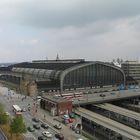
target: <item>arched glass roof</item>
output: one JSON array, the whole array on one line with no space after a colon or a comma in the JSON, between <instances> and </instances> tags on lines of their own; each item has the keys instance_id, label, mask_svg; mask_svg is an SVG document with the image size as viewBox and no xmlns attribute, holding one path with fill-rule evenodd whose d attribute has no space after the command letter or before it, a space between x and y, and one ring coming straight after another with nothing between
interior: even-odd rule
<instances>
[{"instance_id":1,"label":"arched glass roof","mask_svg":"<svg viewBox=\"0 0 140 140\"><path fill-rule=\"evenodd\" d=\"M40 69L26 68L17 68L15 67L11 69L13 70L11 71L24 74L29 74L36 77L40 78L49 79L59 79L59 74L60 76L61 71L51 70L44 69Z\"/></svg>"}]
</instances>

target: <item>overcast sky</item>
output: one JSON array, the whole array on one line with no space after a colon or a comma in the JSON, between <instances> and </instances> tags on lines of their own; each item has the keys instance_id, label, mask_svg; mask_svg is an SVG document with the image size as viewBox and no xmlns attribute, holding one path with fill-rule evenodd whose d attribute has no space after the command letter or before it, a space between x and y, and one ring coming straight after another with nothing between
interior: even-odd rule
<instances>
[{"instance_id":1,"label":"overcast sky","mask_svg":"<svg viewBox=\"0 0 140 140\"><path fill-rule=\"evenodd\" d=\"M60 59L82 58L93 61L97 60L102 61L110 61L114 58L119 58L132 60L139 59L140 49L140 0L0 0L0 62L16 62L29 61L39 59L55 59L57 54L59 54Z\"/></svg>"}]
</instances>

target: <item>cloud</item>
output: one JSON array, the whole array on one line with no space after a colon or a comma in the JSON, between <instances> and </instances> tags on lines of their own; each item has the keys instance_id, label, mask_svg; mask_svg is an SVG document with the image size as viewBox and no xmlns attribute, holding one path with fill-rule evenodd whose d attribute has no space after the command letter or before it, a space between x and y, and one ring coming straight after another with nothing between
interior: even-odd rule
<instances>
[{"instance_id":1,"label":"cloud","mask_svg":"<svg viewBox=\"0 0 140 140\"><path fill-rule=\"evenodd\" d=\"M98 21L91 24L87 24L86 26L80 27L69 27L53 30L50 29L46 34L48 37L47 45L48 45L50 50L56 50L55 53L51 51L52 52L47 54L57 54L57 51L60 55L60 57L65 58L69 57L69 58L73 57L74 58L85 58L89 60L110 60L114 58L120 57L126 59L127 56L132 56L135 58L139 56L138 52L140 51L139 44L140 44L139 39L140 32L137 29L139 26L140 19L138 15L137 17L133 18L127 18L123 19L111 20Z\"/></svg>"},{"instance_id":2,"label":"cloud","mask_svg":"<svg viewBox=\"0 0 140 140\"><path fill-rule=\"evenodd\" d=\"M72 58L84 58L87 60L93 60L110 61L114 58L120 57L126 59L129 57L134 59L139 57L140 48L139 46L140 42L139 39L140 35L139 28L140 16L135 16L137 17L126 18L103 20L96 21L82 26L68 26L60 28L53 28L40 30L35 32L33 29L34 33L35 34L31 34L31 30L27 31L23 31L19 32L15 32L15 34L9 34L13 38L9 38L7 42L2 40L1 41L1 45L0 52L4 52L0 56L0 60L6 61L10 60L11 61L19 60L20 61L25 61L37 59L44 59L48 56L48 59L55 59L58 52L60 59L65 58L63 59ZM17 38L17 33L19 35Z\"/></svg>"},{"instance_id":3,"label":"cloud","mask_svg":"<svg viewBox=\"0 0 140 140\"><path fill-rule=\"evenodd\" d=\"M127 56L132 57L139 57L140 47L139 48L140 42L139 40L140 36L139 29L140 31L140 1L136 0L104 0L58 0L16 0L1 0L0 3L0 40L1 44L0 51L0 60L3 61L24 61L36 59L42 59L47 57L54 60L58 52L60 58L84 58L88 60L98 60L107 61L112 59L118 57L126 58Z\"/></svg>"},{"instance_id":4,"label":"cloud","mask_svg":"<svg viewBox=\"0 0 140 140\"><path fill-rule=\"evenodd\" d=\"M129 17L138 15L140 12L140 1L136 0L116 0L104 0L106 1L100 0L69 0L71 1L65 0L41 0L39 1L31 0L29 1L22 1L21 3L17 3L14 8L15 9L20 23L25 25L34 27L39 28L49 28L58 27L56 28L67 26L82 26L95 21L105 19L114 19L122 17Z\"/></svg>"},{"instance_id":5,"label":"cloud","mask_svg":"<svg viewBox=\"0 0 140 140\"><path fill-rule=\"evenodd\" d=\"M38 39L34 39L28 40L20 39L22 40L19 40L20 45L36 45L40 42L39 41Z\"/></svg>"}]
</instances>

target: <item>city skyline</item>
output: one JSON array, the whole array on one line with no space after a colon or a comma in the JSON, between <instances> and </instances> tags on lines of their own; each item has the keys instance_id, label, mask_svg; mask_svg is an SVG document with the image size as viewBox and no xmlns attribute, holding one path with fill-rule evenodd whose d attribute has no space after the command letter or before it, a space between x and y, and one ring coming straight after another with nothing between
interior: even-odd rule
<instances>
[{"instance_id":1,"label":"city skyline","mask_svg":"<svg viewBox=\"0 0 140 140\"><path fill-rule=\"evenodd\" d=\"M139 31L140 13L140 2L136 0L125 0L123 1L107 0L103 2L102 0L93 0L95 1L87 0L70 0L72 1L64 0L60 0L59 2L56 0L32 0L28 1L22 0L1 0L0 3L0 36L1 40L0 53L0 62L16 62L29 61L39 59L55 59L58 53L60 58L60 59L79 58L83 58L87 60L111 61L114 58L118 58L134 60L139 59L140 45L139 37L140 35Z\"/></svg>"}]
</instances>

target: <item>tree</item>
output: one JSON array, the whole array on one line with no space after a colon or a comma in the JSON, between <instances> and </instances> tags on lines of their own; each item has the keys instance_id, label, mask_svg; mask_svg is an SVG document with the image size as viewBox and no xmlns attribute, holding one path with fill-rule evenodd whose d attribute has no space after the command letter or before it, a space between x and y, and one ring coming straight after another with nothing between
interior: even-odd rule
<instances>
[{"instance_id":1,"label":"tree","mask_svg":"<svg viewBox=\"0 0 140 140\"><path fill-rule=\"evenodd\" d=\"M1 114L0 115L0 124L6 124L8 122L9 118L6 114L5 112Z\"/></svg>"},{"instance_id":2,"label":"tree","mask_svg":"<svg viewBox=\"0 0 140 140\"><path fill-rule=\"evenodd\" d=\"M6 124L7 123L9 118L6 114L2 105L1 103L0 105L0 124Z\"/></svg>"},{"instance_id":3,"label":"tree","mask_svg":"<svg viewBox=\"0 0 140 140\"><path fill-rule=\"evenodd\" d=\"M1 103L0 105L0 113L1 115L4 111L3 105Z\"/></svg>"},{"instance_id":4,"label":"tree","mask_svg":"<svg viewBox=\"0 0 140 140\"><path fill-rule=\"evenodd\" d=\"M26 133L27 131L25 124L23 121L23 120L22 116L20 116L16 115L12 120L10 125L11 131L11 138L13 133L17 134L17 135L22 133Z\"/></svg>"}]
</instances>

